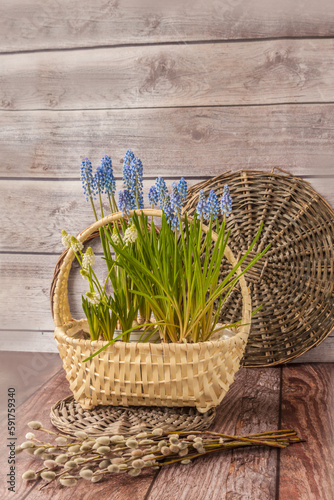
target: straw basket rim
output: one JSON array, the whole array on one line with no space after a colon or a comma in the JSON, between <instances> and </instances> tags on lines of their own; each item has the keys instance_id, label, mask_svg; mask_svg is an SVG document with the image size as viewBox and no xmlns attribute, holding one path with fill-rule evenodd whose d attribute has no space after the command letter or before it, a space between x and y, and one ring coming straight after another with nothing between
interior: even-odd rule
<instances>
[{"instance_id":1,"label":"straw basket rim","mask_svg":"<svg viewBox=\"0 0 334 500\"><path fill-rule=\"evenodd\" d=\"M240 336L244 336L242 332L238 331L232 336L226 339L221 339L209 340L202 342L136 342L135 344L142 347L139 348L145 351L145 346L156 346L157 350L163 351L167 348L172 349L178 349L181 351L188 348L192 348L194 346L206 346L210 345L218 347L222 346L228 342ZM88 348L93 347L98 349L106 346L111 341L97 340L93 341L88 339L73 338L65 333L65 327L55 327L55 337L60 339L64 342L74 347L79 347L77 346ZM115 342L104 349L107 352L116 346L117 349L122 345L127 349L135 343L121 341L123 342ZM79 322L82 320L72 320L72 322Z\"/></svg>"}]
</instances>

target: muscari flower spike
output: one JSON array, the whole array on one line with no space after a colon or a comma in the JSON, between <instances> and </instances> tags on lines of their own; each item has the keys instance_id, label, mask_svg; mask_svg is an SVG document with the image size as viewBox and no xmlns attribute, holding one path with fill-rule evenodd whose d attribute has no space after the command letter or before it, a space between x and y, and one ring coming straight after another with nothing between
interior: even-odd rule
<instances>
[{"instance_id":1,"label":"muscari flower spike","mask_svg":"<svg viewBox=\"0 0 334 500\"><path fill-rule=\"evenodd\" d=\"M93 292L86 292L86 295L90 302L94 305L98 305L100 303L100 299L97 293Z\"/></svg>"},{"instance_id":2,"label":"muscari flower spike","mask_svg":"<svg viewBox=\"0 0 334 500\"><path fill-rule=\"evenodd\" d=\"M207 204L205 196L204 191L202 188L199 192L199 200L196 209L196 213L202 218L206 217L207 213Z\"/></svg>"},{"instance_id":3,"label":"muscari flower spike","mask_svg":"<svg viewBox=\"0 0 334 500\"><path fill-rule=\"evenodd\" d=\"M123 243L122 240L115 227L114 226L113 233L111 235L111 239L115 245L119 245Z\"/></svg>"},{"instance_id":4,"label":"muscari flower spike","mask_svg":"<svg viewBox=\"0 0 334 500\"><path fill-rule=\"evenodd\" d=\"M149 191L148 196L149 203L153 206L158 204L159 200L158 192L156 186L154 185L152 186L151 186Z\"/></svg>"},{"instance_id":5,"label":"muscari flower spike","mask_svg":"<svg viewBox=\"0 0 334 500\"><path fill-rule=\"evenodd\" d=\"M115 193L116 188L116 184L115 179L113 173L111 158L105 154L101 160L101 166L97 167L96 172L94 178L94 185L98 193L105 193L109 196Z\"/></svg>"},{"instance_id":6,"label":"muscari flower spike","mask_svg":"<svg viewBox=\"0 0 334 500\"><path fill-rule=\"evenodd\" d=\"M137 156L131 161L130 168L130 178L128 190L129 190L131 198L131 208L134 209L138 208L142 209L144 208L143 191L143 168L141 160Z\"/></svg>"},{"instance_id":7,"label":"muscari flower spike","mask_svg":"<svg viewBox=\"0 0 334 500\"><path fill-rule=\"evenodd\" d=\"M118 205L119 209L122 211L123 217L131 208L131 198L128 190L124 189L124 190L119 191L119 198Z\"/></svg>"},{"instance_id":8,"label":"muscari flower spike","mask_svg":"<svg viewBox=\"0 0 334 500\"><path fill-rule=\"evenodd\" d=\"M173 220L175 214L172 208L170 196L167 194L165 197L163 207L162 205L162 209L164 213L168 224L171 224Z\"/></svg>"},{"instance_id":9,"label":"muscari flower spike","mask_svg":"<svg viewBox=\"0 0 334 500\"><path fill-rule=\"evenodd\" d=\"M123 170L123 188L129 190L130 190L131 186L131 171L130 167L131 163L134 158L134 154L132 150L128 149L124 157Z\"/></svg>"},{"instance_id":10,"label":"muscari flower spike","mask_svg":"<svg viewBox=\"0 0 334 500\"><path fill-rule=\"evenodd\" d=\"M222 215L226 215L227 218L230 214L232 210L232 200L229 189L229 188L228 184L224 185L224 189L220 205Z\"/></svg>"},{"instance_id":11,"label":"muscari flower spike","mask_svg":"<svg viewBox=\"0 0 334 500\"><path fill-rule=\"evenodd\" d=\"M165 181L162 177L158 177L155 184L158 194L160 208L163 209L164 204L167 196L168 194L168 190Z\"/></svg>"},{"instance_id":12,"label":"muscari flower spike","mask_svg":"<svg viewBox=\"0 0 334 500\"><path fill-rule=\"evenodd\" d=\"M78 239L73 236L71 236L70 239L70 246L73 251L77 253L79 253L83 248L83 243L78 240Z\"/></svg>"},{"instance_id":13,"label":"muscari flower spike","mask_svg":"<svg viewBox=\"0 0 334 500\"><path fill-rule=\"evenodd\" d=\"M90 269L89 268L89 266L93 266L94 265L96 260L95 257L94 253L91 247L88 247L82 259L82 267L86 270Z\"/></svg>"},{"instance_id":14,"label":"muscari flower spike","mask_svg":"<svg viewBox=\"0 0 334 500\"><path fill-rule=\"evenodd\" d=\"M210 218L212 214L213 221L217 219L219 214L219 201L217 196L214 190L211 190L208 197L207 202L207 208L208 216L210 216L206 218Z\"/></svg>"},{"instance_id":15,"label":"muscari flower spike","mask_svg":"<svg viewBox=\"0 0 334 500\"><path fill-rule=\"evenodd\" d=\"M86 158L82 161L81 166L81 178L83 190L86 197L86 201L89 201L90 198L94 198L95 192L95 184L92 172L92 167L91 162L87 159L89 158Z\"/></svg>"},{"instance_id":16,"label":"muscari flower spike","mask_svg":"<svg viewBox=\"0 0 334 500\"><path fill-rule=\"evenodd\" d=\"M124 242L127 246L135 242L138 236L138 233L136 228L134 224L131 225L131 226L127 228L124 234Z\"/></svg>"},{"instance_id":17,"label":"muscari flower spike","mask_svg":"<svg viewBox=\"0 0 334 500\"><path fill-rule=\"evenodd\" d=\"M172 192L170 198L172 209L176 212L180 212L181 210L181 196L178 189L176 182L173 182L172 185Z\"/></svg>"},{"instance_id":18,"label":"muscari flower spike","mask_svg":"<svg viewBox=\"0 0 334 500\"><path fill-rule=\"evenodd\" d=\"M103 193L105 188L105 170L103 165L101 163L101 165L97 167L96 172L94 176L94 185L96 188L96 192L99 194Z\"/></svg>"},{"instance_id":19,"label":"muscari flower spike","mask_svg":"<svg viewBox=\"0 0 334 500\"><path fill-rule=\"evenodd\" d=\"M63 229L61 233L62 235L62 243L65 248L69 248L71 241L70 243L71 236L64 230Z\"/></svg>"},{"instance_id":20,"label":"muscari flower spike","mask_svg":"<svg viewBox=\"0 0 334 500\"><path fill-rule=\"evenodd\" d=\"M179 215L181 211L181 196L178 189L176 182L172 182L172 192L170 198L171 208L173 212L173 217L171 221L171 226L172 230L176 230L179 229Z\"/></svg>"},{"instance_id":21,"label":"muscari flower spike","mask_svg":"<svg viewBox=\"0 0 334 500\"><path fill-rule=\"evenodd\" d=\"M186 201L187 197L187 183L183 177L182 177L179 182L178 185L178 190L180 194L181 198L181 202L183 203Z\"/></svg>"},{"instance_id":22,"label":"muscari flower spike","mask_svg":"<svg viewBox=\"0 0 334 500\"><path fill-rule=\"evenodd\" d=\"M131 149L128 149L124 157L124 165L128 165L129 166L134 158L134 154Z\"/></svg>"}]
</instances>

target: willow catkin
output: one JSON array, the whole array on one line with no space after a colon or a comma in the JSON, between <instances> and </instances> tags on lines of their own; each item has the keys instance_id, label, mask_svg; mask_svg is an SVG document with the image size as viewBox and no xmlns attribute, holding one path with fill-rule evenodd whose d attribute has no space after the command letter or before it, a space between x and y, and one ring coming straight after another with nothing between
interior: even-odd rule
<instances>
[{"instance_id":1,"label":"willow catkin","mask_svg":"<svg viewBox=\"0 0 334 500\"><path fill-rule=\"evenodd\" d=\"M84 469L80 471L79 474L83 479L89 480L91 479L93 475L93 471L90 469Z\"/></svg>"},{"instance_id":2,"label":"willow catkin","mask_svg":"<svg viewBox=\"0 0 334 500\"><path fill-rule=\"evenodd\" d=\"M37 447L36 446L34 442L30 441L26 441L24 442L20 445L22 449L33 448Z\"/></svg>"},{"instance_id":3,"label":"willow catkin","mask_svg":"<svg viewBox=\"0 0 334 500\"><path fill-rule=\"evenodd\" d=\"M37 479L37 475L36 475L35 471L31 470L27 470L22 476L22 478L28 481L29 481Z\"/></svg>"},{"instance_id":4,"label":"willow catkin","mask_svg":"<svg viewBox=\"0 0 334 500\"><path fill-rule=\"evenodd\" d=\"M38 430L42 428L42 423L38 421L32 421L27 424L30 428L34 430Z\"/></svg>"},{"instance_id":5,"label":"willow catkin","mask_svg":"<svg viewBox=\"0 0 334 500\"><path fill-rule=\"evenodd\" d=\"M65 486L74 486L77 482L78 481L74 478L69 478L61 477L59 480L62 485Z\"/></svg>"},{"instance_id":6,"label":"willow catkin","mask_svg":"<svg viewBox=\"0 0 334 500\"><path fill-rule=\"evenodd\" d=\"M108 446L109 445L111 440L110 439L109 437L105 436L101 436L96 439L96 443L100 445L104 445Z\"/></svg>"},{"instance_id":7,"label":"willow catkin","mask_svg":"<svg viewBox=\"0 0 334 500\"><path fill-rule=\"evenodd\" d=\"M46 472L42 472L41 475L42 479L43 479L47 481L51 481L55 479L56 477L56 473L52 471L44 471Z\"/></svg>"}]
</instances>

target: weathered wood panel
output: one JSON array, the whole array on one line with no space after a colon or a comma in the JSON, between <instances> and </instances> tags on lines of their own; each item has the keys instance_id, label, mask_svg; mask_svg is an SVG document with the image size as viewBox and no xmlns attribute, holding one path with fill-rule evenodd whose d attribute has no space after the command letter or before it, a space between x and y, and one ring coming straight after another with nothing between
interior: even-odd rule
<instances>
[{"instance_id":1,"label":"weathered wood panel","mask_svg":"<svg viewBox=\"0 0 334 500\"><path fill-rule=\"evenodd\" d=\"M0 244L0 251L7 252L51 252L60 255L64 249L61 242L61 230L65 229L71 234L76 235L95 221L90 203L85 200L80 180L75 181L58 182L50 181L0 181L0 213L2 213L2 223L3 237ZM148 190L155 180L144 180L144 203L148 207ZM110 213L109 201L103 197L105 215ZM95 205L99 218L100 214L99 202L95 199ZM117 189L122 189L122 180L117 180ZM174 179L179 181L180 177L166 181L169 188ZM189 186L197 182L197 179L188 181ZM119 173L122 167L117 165ZM184 171L185 177L188 172Z\"/></svg>"},{"instance_id":2,"label":"weathered wood panel","mask_svg":"<svg viewBox=\"0 0 334 500\"><path fill-rule=\"evenodd\" d=\"M188 168L194 176L217 175L225 170L245 168L260 170L268 170L275 166L289 170L298 175L333 174L334 105L284 105L249 107L232 107L85 111L59 112L0 112L0 136L1 176L8 177L77 178L80 160L87 155L96 166L103 154L110 153L116 164L124 155L125 150L130 146L143 159L146 175L178 176Z\"/></svg>"},{"instance_id":3,"label":"weathered wood panel","mask_svg":"<svg viewBox=\"0 0 334 500\"><path fill-rule=\"evenodd\" d=\"M131 0L97 0L94 4L88 0L66 2L68 1L36 0L28 2L22 0L2 0L0 7L0 18L2 22L0 33L0 51L14 51L97 46L175 41L184 43L188 41L297 36L328 36L334 34L334 5L330 0L297 0L293 2L282 0L278 2L271 0L234 0L227 2L223 0L215 0L208 2L198 0L180 2L173 0L168 2L145 0L138 2Z\"/></svg>"},{"instance_id":4,"label":"weathered wood panel","mask_svg":"<svg viewBox=\"0 0 334 500\"><path fill-rule=\"evenodd\" d=\"M54 326L52 321L49 303L49 290L53 274L53 270L57 260L57 256L27 255L19 255L11 254L1 259L0 268L2 285L0 292L1 328L4 330L23 330L22 335L29 335L29 330L52 330Z\"/></svg>"},{"instance_id":5,"label":"weathered wood panel","mask_svg":"<svg viewBox=\"0 0 334 500\"><path fill-rule=\"evenodd\" d=\"M0 212L2 216L2 237L0 245L0 252L39 252L61 254L63 250L61 242L61 230L65 229L72 234L77 234L94 222L94 218L90 204L86 202L82 189L80 180L75 181L58 182L50 181L0 181ZM334 178L322 178L318 179L310 179L312 186L320 193L334 206ZM188 179L188 175L191 174L191 167L185 168L178 173L187 179L189 187L201 179ZM146 206L148 206L147 193L154 180L144 180L144 198ZM106 214L110 212L108 202L104 204ZM122 183L120 179L117 183L118 189L122 188ZM167 186L171 185L173 179L168 179ZM99 215L98 203L95 202Z\"/></svg>"},{"instance_id":6,"label":"weathered wood panel","mask_svg":"<svg viewBox=\"0 0 334 500\"><path fill-rule=\"evenodd\" d=\"M334 100L334 70L333 63L334 39L292 40L263 41L227 44L217 44L150 46L101 49L48 53L50 52L0 56L1 77L0 100L0 109L14 110L135 108L191 106L245 105L256 104L326 102Z\"/></svg>"},{"instance_id":7,"label":"weathered wood panel","mask_svg":"<svg viewBox=\"0 0 334 500\"><path fill-rule=\"evenodd\" d=\"M283 368L282 391L282 413L281 426L295 429L306 442L292 447L280 454L279 500L332 500L334 489L334 437L333 426L334 404L334 364L333 364L287 366Z\"/></svg>"},{"instance_id":8,"label":"weathered wood panel","mask_svg":"<svg viewBox=\"0 0 334 500\"><path fill-rule=\"evenodd\" d=\"M190 500L220 500L224 498L247 498L259 500L271 500L275 497L276 485L277 450L271 449L251 449L235 451L211 455L186 466L174 465L162 470L156 478L148 496L148 500L167 500L171 499ZM241 369L236 376L236 380L221 404L217 410L217 415L213 430L224 433L239 434L262 432L273 429L278 427L279 411L280 369L276 368L268 369Z\"/></svg>"},{"instance_id":9,"label":"weathered wood panel","mask_svg":"<svg viewBox=\"0 0 334 500\"><path fill-rule=\"evenodd\" d=\"M9 352L13 351L31 353L46 353L46 355L58 352L57 346L53 336L53 332L47 331L46 332L40 331L24 331L20 330L16 331L17 330L0 330L0 352L5 351ZM30 371L30 366L26 371L23 366L22 373L23 374ZM21 371L21 364L19 361L18 366L19 366L18 370ZM6 372L5 366L3 371Z\"/></svg>"}]
</instances>

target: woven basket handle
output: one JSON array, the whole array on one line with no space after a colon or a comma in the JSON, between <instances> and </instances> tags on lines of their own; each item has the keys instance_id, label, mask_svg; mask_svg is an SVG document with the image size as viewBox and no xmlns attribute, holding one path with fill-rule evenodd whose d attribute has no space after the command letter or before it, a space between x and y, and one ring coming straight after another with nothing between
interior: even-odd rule
<instances>
[{"instance_id":1,"label":"woven basket handle","mask_svg":"<svg viewBox=\"0 0 334 500\"><path fill-rule=\"evenodd\" d=\"M54 322L56 327L61 327L72 320L68 298L68 279L72 263L75 258L74 251L70 248L61 256L62 262L60 269L58 264L55 270L55 279L51 287L51 300L53 308L53 314ZM124 218L121 212L110 215L94 223L77 236L78 240L83 243L91 238L93 234L97 232L102 227L110 223L114 223ZM250 310L250 294L244 276L241 276L239 281L243 297L243 307ZM153 209L142 209L129 212L128 216L131 217L135 214L139 215L143 214L152 217L162 217L162 211ZM226 246L224 255L233 267L238 263L230 248ZM218 235L212 230L212 240L217 241ZM203 224L203 230L206 234L209 228ZM237 271L238 276L241 272L240 266ZM192 218L188 216L188 221ZM246 318L242 318L244 323ZM250 320L250 316L246 321ZM183 216L180 217L184 220Z\"/></svg>"}]
</instances>

